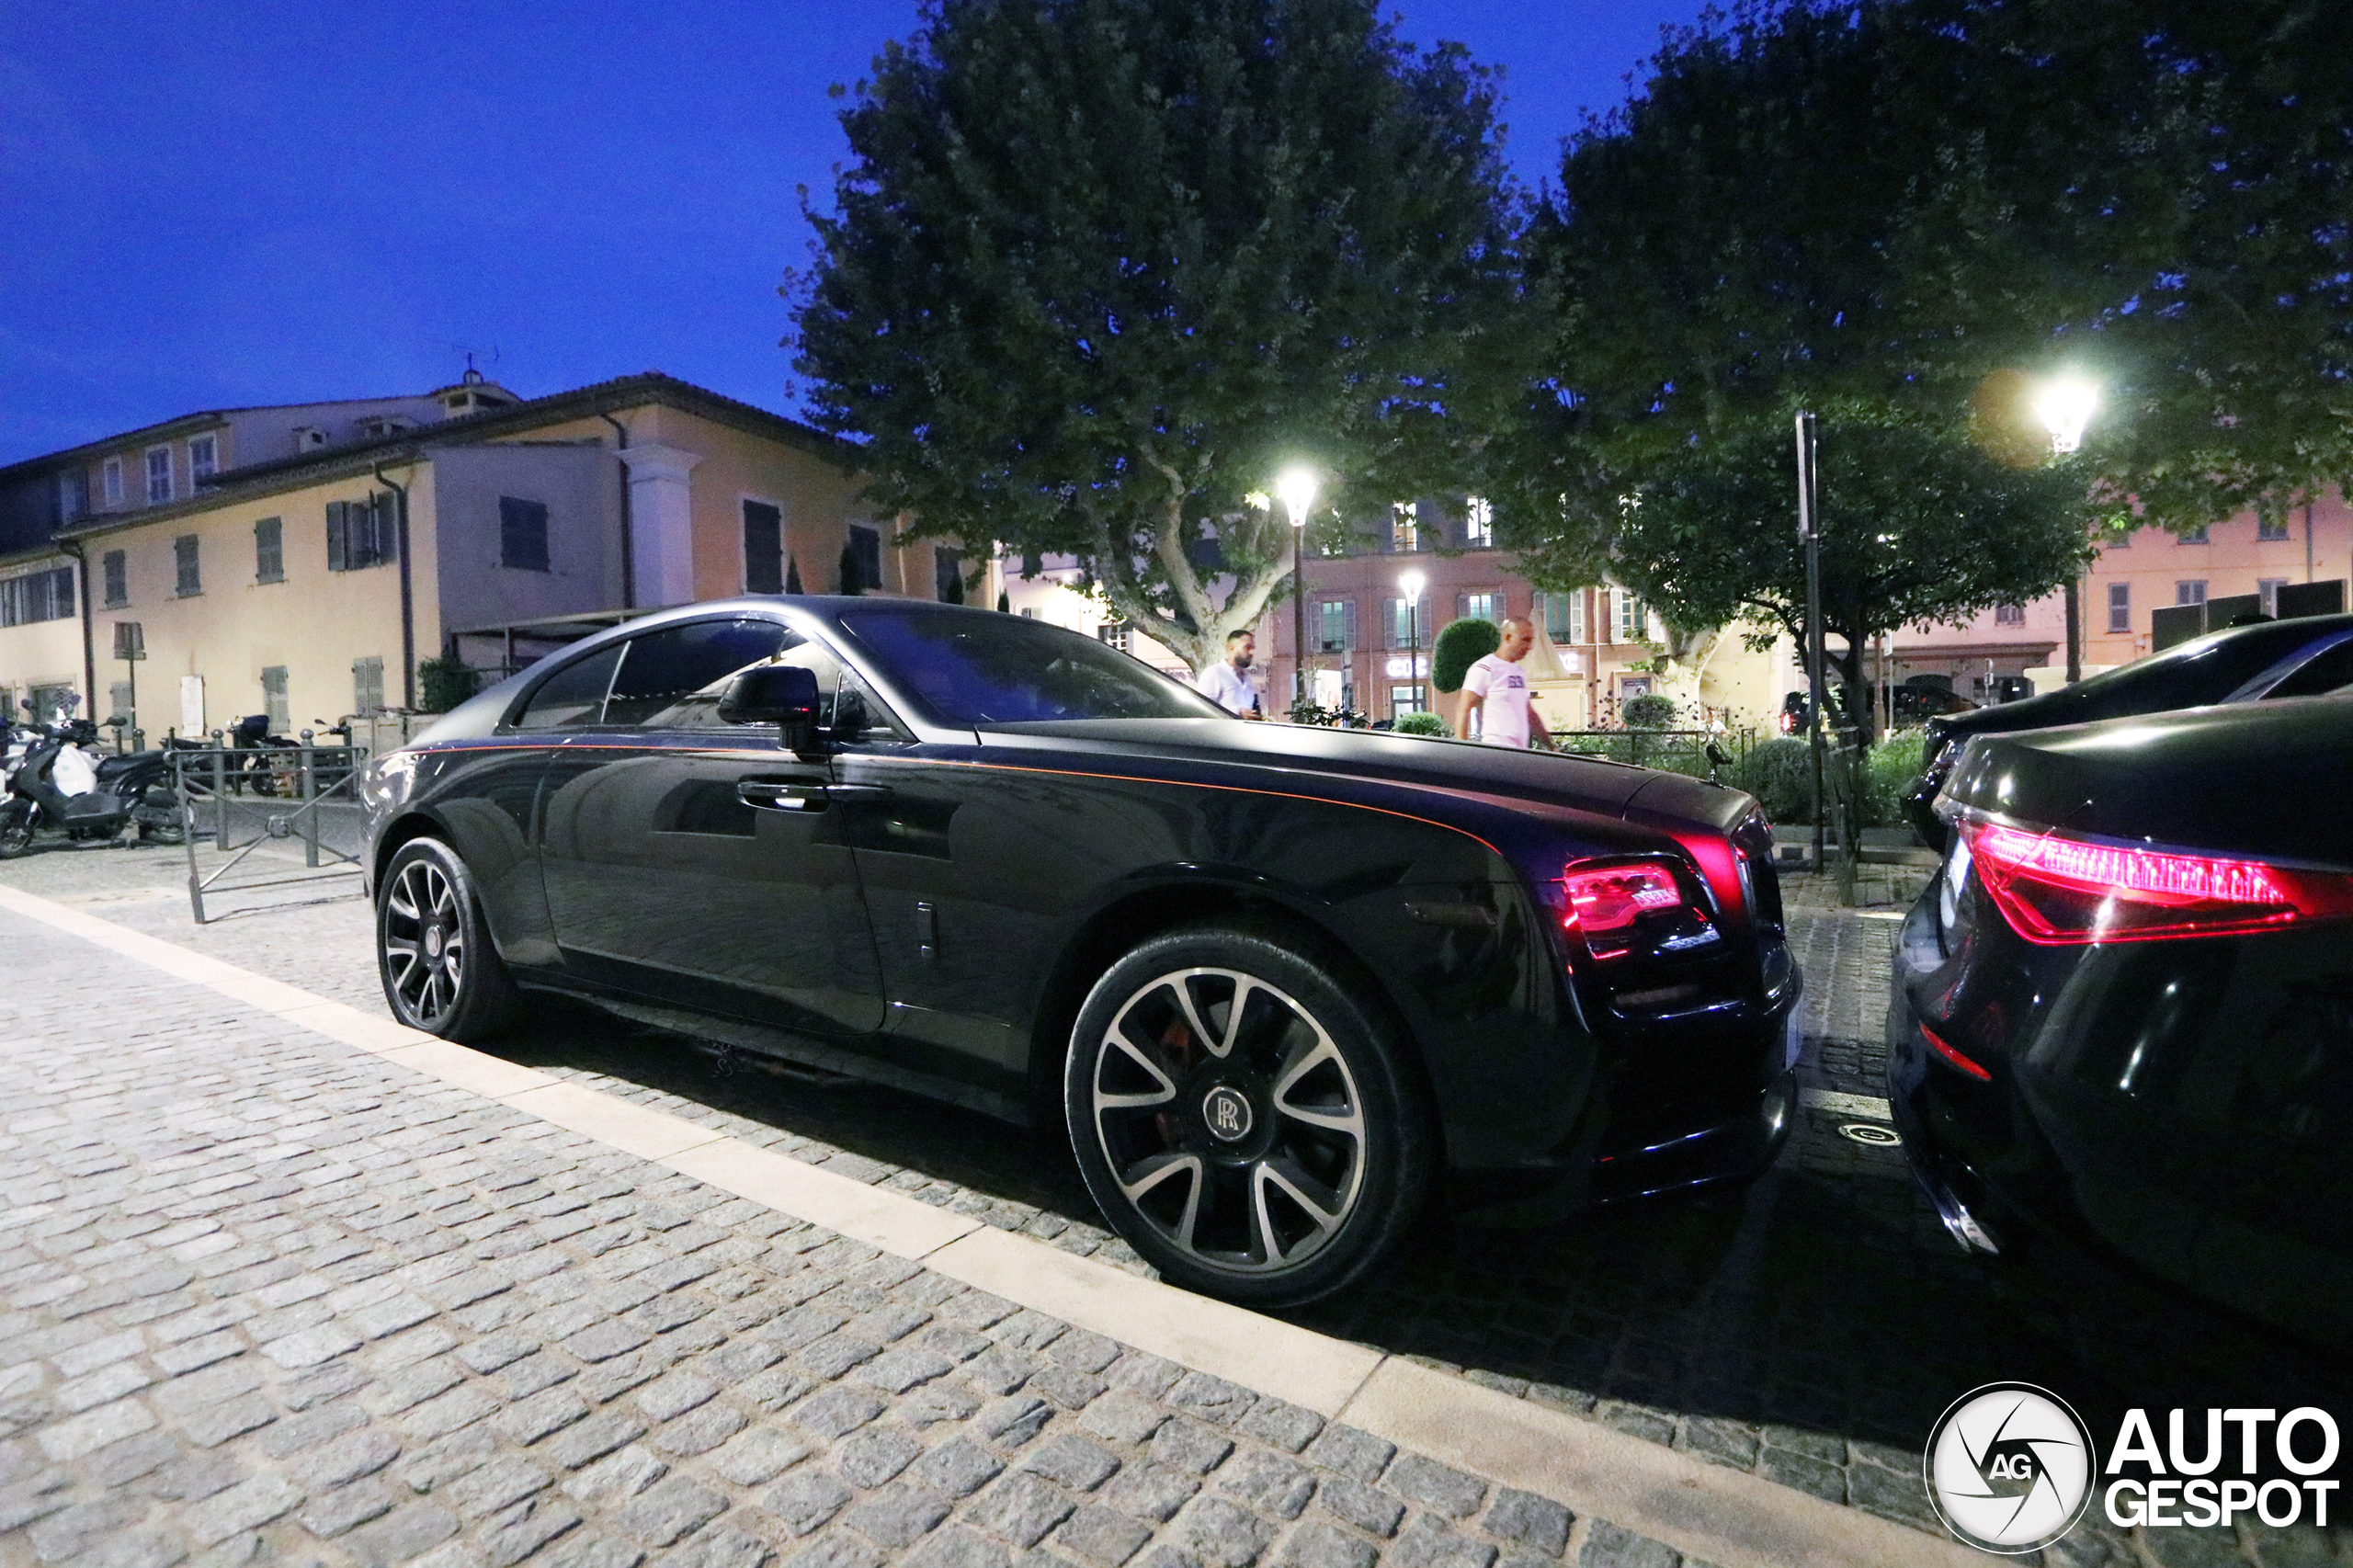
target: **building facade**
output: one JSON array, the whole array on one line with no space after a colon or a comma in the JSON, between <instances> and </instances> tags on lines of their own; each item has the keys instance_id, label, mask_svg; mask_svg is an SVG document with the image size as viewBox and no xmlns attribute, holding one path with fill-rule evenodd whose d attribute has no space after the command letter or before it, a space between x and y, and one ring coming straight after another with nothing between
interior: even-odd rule
<instances>
[{"instance_id":1,"label":"building facade","mask_svg":"<svg viewBox=\"0 0 2353 1568\"><path fill-rule=\"evenodd\" d=\"M955 551L897 542L898 526L862 506L850 447L797 423L654 372L534 400L507 400L389 426L215 472L188 496L85 514L0 560L0 685L15 702L39 692L48 718L70 699L102 722L119 714L150 735L224 729L244 715L267 714L274 732L320 727L349 714L418 707L420 665L437 657L460 660L492 679L587 631L648 609L751 592L862 590L935 597ZM97 466L153 437L149 429L47 465L51 472ZM146 656L135 665L112 658L121 638L136 638Z\"/></svg>"}]
</instances>

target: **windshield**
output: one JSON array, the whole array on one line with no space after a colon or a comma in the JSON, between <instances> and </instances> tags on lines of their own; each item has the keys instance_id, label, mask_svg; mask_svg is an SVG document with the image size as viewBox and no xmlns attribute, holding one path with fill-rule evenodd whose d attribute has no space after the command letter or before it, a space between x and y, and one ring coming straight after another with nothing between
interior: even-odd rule
<instances>
[{"instance_id":1,"label":"windshield","mask_svg":"<svg viewBox=\"0 0 2353 1568\"><path fill-rule=\"evenodd\" d=\"M943 723L978 727L1043 722L1142 718L1232 718L1230 713L1187 686L1120 651L1081 634L1013 616L976 610L967 613L923 611L862 613L843 619L846 630L874 654L897 683Z\"/></svg>"}]
</instances>

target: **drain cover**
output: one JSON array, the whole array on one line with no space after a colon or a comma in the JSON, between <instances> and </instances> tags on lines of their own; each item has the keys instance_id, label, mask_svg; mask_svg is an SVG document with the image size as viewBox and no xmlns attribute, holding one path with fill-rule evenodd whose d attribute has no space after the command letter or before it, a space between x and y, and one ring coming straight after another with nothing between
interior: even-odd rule
<instances>
[{"instance_id":1,"label":"drain cover","mask_svg":"<svg viewBox=\"0 0 2353 1568\"><path fill-rule=\"evenodd\" d=\"M1894 1147L1900 1144L1900 1137L1894 1131L1881 1124L1859 1122L1849 1122L1839 1125L1838 1130L1841 1135L1855 1142L1876 1147Z\"/></svg>"}]
</instances>

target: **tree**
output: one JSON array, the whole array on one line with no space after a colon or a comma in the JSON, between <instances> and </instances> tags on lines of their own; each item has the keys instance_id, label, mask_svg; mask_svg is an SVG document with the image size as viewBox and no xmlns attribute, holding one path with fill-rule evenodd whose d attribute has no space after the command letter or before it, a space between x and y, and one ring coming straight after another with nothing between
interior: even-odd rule
<instances>
[{"instance_id":1,"label":"tree","mask_svg":"<svg viewBox=\"0 0 2353 1568\"><path fill-rule=\"evenodd\" d=\"M789 557L788 571L784 590L787 595L795 596L801 595L804 591L797 563L797 558Z\"/></svg>"},{"instance_id":2,"label":"tree","mask_svg":"<svg viewBox=\"0 0 2353 1568\"><path fill-rule=\"evenodd\" d=\"M1499 648L1502 631L1495 622L1481 618L1462 618L1450 622L1433 642L1431 654L1431 682L1439 694L1450 694L1461 689L1471 665Z\"/></svg>"},{"instance_id":3,"label":"tree","mask_svg":"<svg viewBox=\"0 0 2353 1568\"><path fill-rule=\"evenodd\" d=\"M1865 407L1836 405L1822 418L1819 454L1822 600L1825 628L1846 644L1830 653L1857 716L1871 712L1861 659L1870 638L1909 624L1956 619L2002 603L2022 603L2077 574L2088 559L2092 506L2080 468L2067 464L2016 469L1984 451L1973 435L1903 422ZM1664 609L1673 624L1722 627L1746 620L1804 638L1805 562L1794 518L1794 441L1788 423L1755 423L1657 468L1630 498L1614 538L1620 577Z\"/></svg>"},{"instance_id":4,"label":"tree","mask_svg":"<svg viewBox=\"0 0 2353 1568\"><path fill-rule=\"evenodd\" d=\"M915 534L995 540L1027 553L1074 553L1109 608L1199 668L1221 657L1224 636L1277 603L1289 574L1290 523L1254 497L1286 461L1309 460L1324 471L1326 499L1370 505L1460 484L1522 375L1513 237L1491 77L1452 45L1419 54L1378 19L1371 0L927 0L916 35L886 50L841 117L854 159L836 180L835 213L808 213L819 238L813 269L787 281L814 421L859 443L874 502L914 517Z\"/></svg>"}]
</instances>

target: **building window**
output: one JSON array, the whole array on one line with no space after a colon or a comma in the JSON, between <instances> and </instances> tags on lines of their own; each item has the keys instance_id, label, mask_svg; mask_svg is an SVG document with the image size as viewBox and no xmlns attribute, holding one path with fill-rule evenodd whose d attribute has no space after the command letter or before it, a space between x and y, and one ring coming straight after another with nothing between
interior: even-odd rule
<instances>
[{"instance_id":1,"label":"building window","mask_svg":"<svg viewBox=\"0 0 2353 1568\"><path fill-rule=\"evenodd\" d=\"M107 608L119 608L128 604L127 577L127 557L125 551L117 550L105 552L101 559L104 600Z\"/></svg>"},{"instance_id":2,"label":"building window","mask_svg":"<svg viewBox=\"0 0 2353 1568\"><path fill-rule=\"evenodd\" d=\"M935 597L940 603L964 604L964 588L961 552L951 549L935 548Z\"/></svg>"},{"instance_id":3,"label":"building window","mask_svg":"<svg viewBox=\"0 0 2353 1568\"><path fill-rule=\"evenodd\" d=\"M1390 687L1392 717L1423 710L1425 688L1417 685L1393 685Z\"/></svg>"},{"instance_id":4,"label":"building window","mask_svg":"<svg viewBox=\"0 0 2353 1568\"><path fill-rule=\"evenodd\" d=\"M354 711L359 713L372 712L383 709L383 662L381 656L370 656L355 660L352 666L354 686Z\"/></svg>"},{"instance_id":5,"label":"building window","mask_svg":"<svg viewBox=\"0 0 2353 1568\"><path fill-rule=\"evenodd\" d=\"M2108 630L2110 634L2122 634L2131 632L2131 585L2125 583L2109 584L2108 590Z\"/></svg>"},{"instance_id":6,"label":"building window","mask_svg":"<svg viewBox=\"0 0 2353 1568\"><path fill-rule=\"evenodd\" d=\"M176 595L181 597L199 596L201 592L199 536L191 535L178 536L174 544L176 562Z\"/></svg>"},{"instance_id":7,"label":"building window","mask_svg":"<svg viewBox=\"0 0 2353 1568\"><path fill-rule=\"evenodd\" d=\"M1131 625L1123 620L1103 622L1097 629L1097 636L1100 642L1123 653L1131 653Z\"/></svg>"},{"instance_id":8,"label":"building window","mask_svg":"<svg viewBox=\"0 0 2353 1568\"><path fill-rule=\"evenodd\" d=\"M122 461L119 458L108 458L102 465L102 483L104 499L108 506L119 506L124 498Z\"/></svg>"},{"instance_id":9,"label":"building window","mask_svg":"<svg viewBox=\"0 0 2353 1568\"><path fill-rule=\"evenodd\" d=\"M290 729L290 716L288 696L288 676L286 666L268 666L260 671L268 733L282 735Z\"/></svg>"},{"instance_id":10,"label":"building window","mask_svg":"<svg viewBox=\"0 0 2353 1568\"><path fill-rule=\"evenodd\" d=\"M2176 606L2204 605L2208 597L2208 583L2203 580L2177 581Z\"/></svg>"},{"instance_id":11,"label":"building window","mask_svg":"<svg viewBox=\"0 0 2353 1568\"><path fill-rule=\"evenodd\" d=\"M1388 635L1387 647L1406 648L1413 645L1427 646L1431 640L1432 628L1430 623L1428 597L1425 595L1417 602L1392 597L1384 600L1384 619Z\"/></svg>"},{"instance_id":12,"label":"building window","mask_svg":"<svg viewBox=\"0 0 2353 1568\"><path fill-rule=\"evenodd\" d=\"M56 483L56 519L61 526L73 522L88 511L88 475L85 468L77 467L58 474Z\"/></svg>"},{"instance_id":13,"label":"building window","mask_svg":"<svg viewBox=\"0 0 2353 1568\"><path fill-rule=\"evenodd\" d=\"M328 569L336 572L365 569L397 560L397 496L388 492L373 494L362 501L328 503L325 506Z\"/></svg>"},{"instance_id":14,"label":"building window","mask_svg":"<svg viewBox=\"0 0 2353 1568\"><path fill-rule=\"evenodd\" d=\"M784 587L784 568L780 507L747 498L741 503L745 592L755 594L780 594Z\"/></svg>"},{"instance_id":15,"label":"building window","mask_svg":"<svg viewBox=\"0 0 2353 1568\"><path fill-rule=\"evenodd\" d=\"M2257 586L2263 615L2278 619L2278 597L2279 589L2287 585L2288 579L2275 578L2259 579Z\"/></svg>"},{"instance_id":16,"label":"building window","mask_svg":"<svg viewBox=\"0 0 2353 1568\"><path fill-rule=\"evenodd\" d=\"M1349 600L1324 600L1318 604L1315 622L1318 652L1343 653L1353 649L1357 644L1356 609L1355 601Z\"/></svg>"},{"instance_id":17,"label":"building window","mask_svg":"<svg viewBox=\"0 0 2353 1568\"><path fill-rule=\"evenodd\" d=\"M1631 591L1615 587L1611 591L1615 606L1616 642L1638 642L1646 640L1649 616L1646 606Z\"/></svg>"},{"instance_id":18,"label":"building window","mask_svg":"<svg viewBox=\"0 0 2353 1568\"><path fill-rule=\"evenodd\" d=\"M218 467L218 451L217 436L209 434L192 437L188 442L188 467L192 490L215 474Z\"/></svg>"},{"instance_id":19,"label":"building window","mask_svg":"<svg viewBox=\"0 0 2353 1568\"><path fill-rule=\"evenodd\" d=\"M1582 595L1578 593L1540 592L1533 597L1532 616L1541 627L1547 639L1555 643L1573 643L1583 641Z\"/></svg>"},{"instance_id":20,"label":"building window","mask_svg":"<svg viewBox=\"0 0 2353 1568\"><path fill-rule=\"evenodd\" d=\"M2290 540L2290 532L2287 517L2284 512L2274 516L2258 509L2256 537L2258 541L2284 541Z\"/></svg>"},{"instance_id":21,"label":"building window","mask_svg":"<svg viewBox=\"0 0 2353 1568\"><path fill-rule=\"evenodd\" d=\"M171 451L167 446L149 449L145 455L146 481L146 501L151 505L167 502L173 498L173 483Z\"/></svg>"},{"instance_id":22,"label":"building window","mask_svg":"<svg viewBox=\"0 0 2353 1568\"><path fill-rule=\"evenodd\" d=\"M76 613L74 574L71 567L61 567L0 581L0 628L70 618Z\"/></svg>"},{"instance_id":23,"label":"building window","mask_svg":"<svg viewBox=\"0 0 2353 1568\"><path fill-rule=\"evenodd\" d=\"M499 501L502 567L544 573L550 571L548 510L545 503L503 495Z\"/></svg>"},{"instance_id":24,"label":"building window","mask_svg":"<svg viewBox=\"0 0 2353 1568\"><path fill-rule=\"evenodd\" d=\"M1392 503L1392 550L1398 552L1413 552L1418 551L1418 505L1415 502Z\"/></svg>"},{"instance_id":25,"label":"building window","mask_svg":"<svg viewBox=\"0 0 2353 1568\"><path fill-rule=\"evenodd\" d=\"M282 520L278 517L260 518L254 526L256 548L256 580L259 583L276 583L284 581L282 538Z\"/></svg>"},{"instance_id":26,"label":"building window","mask_svg":"<svg viewBox=\"0 0 2353 1568\"><path fill-rule=\"evenodd\" d=\"M2177 536L2178 544L2209 544L2209 526L2201 526L2195 528L2182 531Z\"/></svg>"},{"instance_id":27,"label":"building window","mask_svg":"<svg viewBox=\"0 0 2353 1568\"><path fill-rule=\"evenodd\" d=\"M1458 617L1499 621L1502 616L1502 595L1494 592L1465 593L1458 597Z\"/></svg>"},{"instance_id":28,"label":"building window","mask_svg":"<svg viewBox=\"0 0 2353 1568\"><path fill-rule=\"evenodd\" d=\"M844 566L855 572L855 579L844 581L843 587L845 593L882 586L879 530L861 525L850 525L847 529Z\"/></svg>"},{"instance_id":29,"label":"building window","mask_svg":"<svg viewBox=\"0 0 2353 1568\"><path fill-rule=\"evenodd\" d=\"M1485 497L1472 496L1467 500L1465 510L1465 543L1467 547L1479 549L1493 548L1494 533L1492 505Z\"/></svg>"},{"instance_id":30,"label":"building window","mask_svg":"<svg viewBox=\"0 0 2353 1568\"><path fill-rule=\"evenodd\" d=\"M2009 604L1995 607L1995 624L2001 626L2023 626L2025 622L2025 608L2023 605Z\"/></svg>"}]
</instances>

